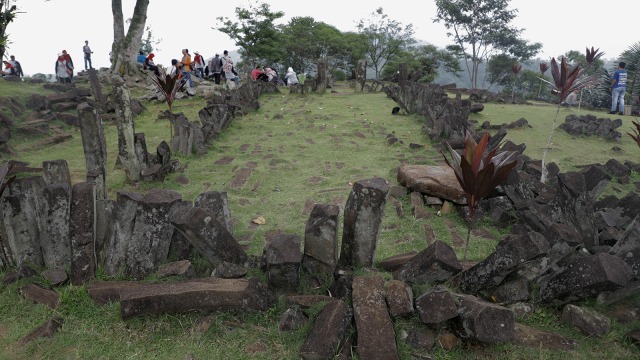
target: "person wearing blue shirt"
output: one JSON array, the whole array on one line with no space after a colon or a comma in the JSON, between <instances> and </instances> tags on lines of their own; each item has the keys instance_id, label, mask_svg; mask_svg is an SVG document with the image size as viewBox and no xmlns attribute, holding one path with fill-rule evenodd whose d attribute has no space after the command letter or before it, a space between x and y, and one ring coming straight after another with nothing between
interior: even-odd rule
<instances>
[{"instance_id":1,"label":"person wearing blue shirt","mask_svg":"<svg viewBox=\"0 0 640 360\"><path fill-rule=\"evenodd\" d=\"M626 63L624 62L620 62L617 70L612 77L612 81L611 85L612 89L612 101L611 110L608 114L616 114L616 110L619 109L618 115L624 115L624 99L626 88L627 73L625 69Z\"/></svg>"},{"instance_id":2,"label":"person wearing blue shirt","mask_svg":"<svg viewBox=\"0 0 640 360\"><path fill-rule=\"evenodd\" d=\"M140 51L138 55L137 56L137 62L143 65L146 58L143 51Z\"/></svg>"}]
</instances>

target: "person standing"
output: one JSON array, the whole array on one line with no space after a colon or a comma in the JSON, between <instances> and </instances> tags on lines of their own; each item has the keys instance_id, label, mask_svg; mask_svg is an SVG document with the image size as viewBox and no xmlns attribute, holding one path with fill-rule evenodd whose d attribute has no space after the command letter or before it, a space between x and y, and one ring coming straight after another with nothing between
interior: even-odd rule
<instances>
[{"instance_id":1,"label":"person standing","mask_svg":"<svg viewBox=\"0 0 640 360\"><path fill-rule=\"evenodd\" d=\"M182 71L182 79L187 82L189 87L193 87L193 82L191 76L191 67L193 64L191 57L188 51L188 49L183 49L182 52L183 56L181 61Z\"/></svg>"},{"instance_id":2,"label":"person standing","mask_svg":"<svg viewBox=\"0 0 640 360\"><path fill-rule=\"evenodd\" d=\"M624 99L626 88L627 73L625 69L627 63L623 62L620 62L617 69L614 73L612 79L611 85L612 91L612 101L611 110L608 114L615 114L618 108L619 115L624 115Z\"/></svg>"},{"instance_id":3,"label":"person standing","mask_svg":"<svg viewBox=\"0 0 640 360\"><path fill-rule=\"evenodd\" d=\"M71 83L71 78L72 70L70 69L66 59L63 53L59 53L55 65L55 72L57 80L62 83Z\"/></svg>"},{"instance_id":4,"label":"person standing","mask_svg":"<svg viewBox=\"0 0 640 360\"><path fill-rule=\"evenodd\" d=\"M205 63L204 58L200 55L198 51L194 51L194 66L196 78L197 77L201 79L204 79L204 69Z\"/></svg>"},{"instance_id":5,"label":"person standing","mask_svg":"<svg viewBox=\"0 0 640 360\"><path fill-rule=\"evenodd\" d=\"M92 52L91 49L88 44L88 40L85 40L85 44L83 47L84 60L85 70L92 69L91 56Z\"/></svg>"},{"instance_id":6,"label":"person standing","mask_svg":"<svg viewBox=\"0 0 640 360\"><path fill-rule=\"evenodd\" d=\"M70 71L69 80L71 81L73 80L74 72L74 65L72 60L70 56L65 49L62 52L64 60L66 61L66 67L71 70Z\"/></svg>"},{"instance_id":7,"label":"person standing","mask_svg":"<svg viewBox=\"0 0 640 360\"><path fill-rule=\"evenodd\" d=\"M229 55L227 50L224 50L222 60L222 69L225 75L227 82L231 81L235 81L236 86L239 86L240 80L239 78L234 71L233 61Z\"/></svg>"},{"instance_id":8,"label":"person standing","mask_svg":"<svg viewBox=\"0 0 640 360\"><path fill-rule=\"evenodd\" d=\"M210 60L209 65L208 63L210 73L213 75L215 84L220 84L221 72L222 66L222 62L219 56L220 55L216 53L214 57Z\"/></svg>"}]
</instances>

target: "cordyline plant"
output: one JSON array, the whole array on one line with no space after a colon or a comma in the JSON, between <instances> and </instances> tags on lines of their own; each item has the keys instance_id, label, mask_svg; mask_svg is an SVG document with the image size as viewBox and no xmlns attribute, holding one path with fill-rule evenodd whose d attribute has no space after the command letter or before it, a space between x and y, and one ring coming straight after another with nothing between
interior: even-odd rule
<instances>
[{"instance_id":1,"label":"cordyline plant","mask_svg":"<svg viewBox=\"0 0 640 360\"><path fill-rule=\"evenodd\" d=\"M171 75L166 73L163 67L160 71L160 75L155 75L151 76L152 81L153 81L157 88L164 96L170 112L172 111L172 105L177 93L181 90L185 83L184 81L179 79L179 74ZM172 133L172 128L170 125L171 131L171 138L173 138Z\"/></svg>"},{"instance_id":2,"label":"cordyline plant","mask_svg":"<svg viewBox=\"0 0 640 360\"><path fill-rule=\"evenodd\" d=\"M632 129L634 133L635 134L627 133L637 144L640 148L640 123L638 123L634 121L631 122L636 126L636 129Z\"/></svg>"},{"instance_id":3,"label":"cordyline plant","mask_svg":"<svg viewBox=\"0 0 640 360\"><path fill-rule=\"evenodd\" d=\"M506 180L516 164L515 152L507 151L497 153L499 145L487 152L488 140L488 132L484 134L477 144L468 130L465 139L465 146L462 156L457 152L445 141L451 158L451 161L443 154L445 161L454 171L456 177L466 196L468 211L468 232L464 251L463 260L466 261L467 253L475 210L481 200L485 197L495 188Z\"/></svg>"},{"instance_id":4,"label":"cordyline plant","mask_svg":"<svg viewBox=\"0 0 640 360\"><path fill-rule=\"evenodd\" d=\"M514 81L512 91L512 103L514 103L515 93L516 84L518 75L521 71L522 69L522 65L516 63L512 65L511 69L514 74Z\"/></svg>"},{"instance_id":5,"label":"cordyline plant","mask_svg":"<svg viewBox=\"0 0 640 360\"><path fill-rule=\"evenodd\" d=\"M549 68L549 65L543 62L542 61L539 65L541 76L542 77L544 77L544 75ZM538 97L539 99L542 86L543 81L541 79L539 87L539 89L537 97Z\"/></svg>"},{"instance_id":6,"label":"cordyline plant","mask_svg":"<svg viewBox=\"0 0 640 360\"><path fill-rule=\"evenodd\" d=\"M599 80L596 75L587 76L586 72L592 64L604 54L597 50L586 48L586 56L587 64L585 65L578 63L573 68L569 68L566 58L562 57L561 62L559 66L555 58L551 58L551 71L554 83L552 83L542 78L539 79L552 86L551 93L558 96L559 100L556 113L542 159L542 170L541 181L545 182L547 178L548 174L545 164L546 155L551 144L551 140L555 129L558 116L562 103L571 92L596 84Z\"/></svg>"}]
</instances>

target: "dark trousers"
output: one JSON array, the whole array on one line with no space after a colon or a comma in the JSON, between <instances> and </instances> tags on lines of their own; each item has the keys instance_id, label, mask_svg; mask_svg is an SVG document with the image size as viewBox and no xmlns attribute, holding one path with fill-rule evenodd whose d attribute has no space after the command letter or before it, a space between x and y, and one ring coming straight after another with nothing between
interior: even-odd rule
<instances>
[{"instance_id":1,"label":"dark trousers","mask_svg":"<svg viewBox=\"0 0 640 360\"><path fill-rule=\"evenodd\" d=\"M221 80L221 74L219 73L213 73L214 80L215 84L220 84Z\"/></svg>"}]
</instances>

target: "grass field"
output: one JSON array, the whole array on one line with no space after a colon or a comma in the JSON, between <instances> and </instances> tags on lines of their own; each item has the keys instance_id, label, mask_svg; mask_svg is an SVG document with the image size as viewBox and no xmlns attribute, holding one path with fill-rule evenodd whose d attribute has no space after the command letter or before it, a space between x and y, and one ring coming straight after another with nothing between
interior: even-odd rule
<instances>
[{"instance_id":1,"label":"grass field","mask_svg":"<svg viewBox=\"0 0 640 360\"><path fill-rule=\"evenodd\" d=\"M142 192L155 187L176 190L188 201L207 190L227 191L233 220L234 235L250 254L261 255L266 238L277 232L302 234L313 203L328 203L344 206L353 181L381 176L396 185L396 169L402 164L442 164L442 157L421 130L421 119L415 116L391 116L391 108L396 105L382 93L354 94L345 83L340 85L325 95L292 95L285 93L262 96L260 110L234 120L203 156L177 156L184 170L169 176L163 183L125 184L124 173L114 167L117 150L117 133L114 125L106 125L108 153L108 190L112 199L120 189ZM213 315L211 328L203 333L193 330L204 315L196 313L148 317L124 321L120 320L118 303L100 307L93 304L84 287L65 286L57 289L61 296L61 306L55 311L22 299L17 290L25 281L4 288L0 295L0 359L182 359L192 354L198 359L295 359L311 325L292 333L278 332L279 317L287 307L282 296L277 306L264 313L219 312ZM435 346L432 356L439 359L497 358L540 359L619 359L638 358L640 351L622 340L622 334L640 323L614 324L612 332L603 339L588 338L560 323L558 309L539 307L534 314L518 320L577 339L581 345L572 352L525 348L512 345L459 347L449 353ZM412 250L419 251L427 246L425 227L432 229L436 239L452 244L461 259L463 248L455 240L466 236L465 224L454 212L421 220L412 218L408 200L403 200L405 216L399 216L392 206L387 206L376 260ZM589 137L574 138L559 130L554 135L547 162L556 162L563 171L571 171L584 164L603 163L610 159L639 161L640 148L625 134L620 144ZM517 144L527 143L525 154L533 158L541 158L556 110L554 105L536 103L529 105L485 104L485 111L470 118L480 124L487 120L494 124L509 123L524 116L532 128L512 130L506 138ZM58 124L74 135L71 141L42 148L36 146L42 139L17 136L10 141L17 154L11 158L36 166L45 160L67 159L74 181L82 181L86 172L79 130ZM163 140L168 140L170 131L166 120L158 120L158 114L168 108L162 103L145 103L147 109L135 119L136 132L144 132L150 152ZM470 259L477 261L491 253L505 232L484 221L479 226L487 230L483 236L475 235L471 238ZM22 347L16 345L18 339L52 316L61 316L66 322L55 338L39 340ZM14 96L25 102L30 93L45 91L37 85L0 83L0 96ZM191 120L198 119L197 113L206 104L201 98L175 102L173 112L182 112ZM421 324L417 317L395 320L396 332L399 337L403 329ZM398 338L401 359L409 359L420 353ZM242 168L251 169L251 174L242 186L232 186L235 175ZM583 109L561 108L558 125L568 113L585 114L594 112ZM307 293L324 293L327 287L312 289L303 278L302 289ZM633 187L614 184L607 191L624 193ZM388 145L387 134L395 134L403 143ZM632 117L624 117L623 133L630 131ZM261 215L267 221L263 226L251 221ZM411 149L409 143L422 144L423 148ZM424 291L422 287L413 289L416 297ZM207 264L200 263L200 271L207 271ZM311 309L310 317L315 316L320 309ZM613 146L621 147L621 151L613 152ZM608 116L603 109L597 116ZM263 276L257 271L252 271L253 276Z\"/></svg>"}]
</instances>

